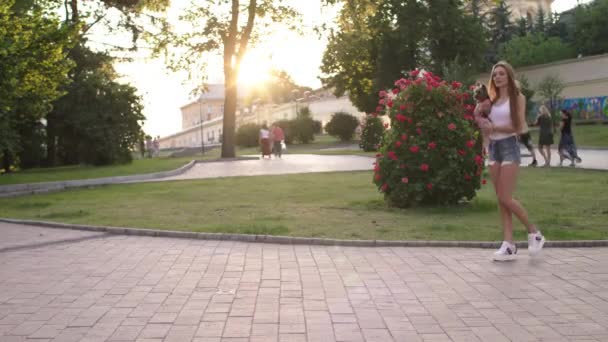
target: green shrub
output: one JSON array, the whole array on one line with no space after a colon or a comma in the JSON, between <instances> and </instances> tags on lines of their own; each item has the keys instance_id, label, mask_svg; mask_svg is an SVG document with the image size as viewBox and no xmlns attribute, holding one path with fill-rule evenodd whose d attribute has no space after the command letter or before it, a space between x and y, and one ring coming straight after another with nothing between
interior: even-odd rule
<instances>
[{"instance_id":1,"label":"green shrub","mask_svg":"<svg viewBox=\"0 0 608 342\"><path fill-rule=\"evenodd\" d=\"M338 112L333 114L331 119L326 125L325 129L327 133L333 136L338 137L342 141L347 141L351 140L359 123L358 119L352 115L344 112Z\"/></svg>"},{"instance_id":2,"label":"green shrub","mask_svg":"<svg viewBox=\"0 0 608 342\"><path fill-rule=\"evenodd\" d=\"M308 107L304 107L299 111L297 116L291 123L292 133L295 141L300 142L298 143L306 144L314 140L314 122L311 116L310 111Z\"/></svg>"},{"instance_id":3,"label":"green shrub","mask_svg":"<svg viewBox=\"0 0 608 342\"><path fill-rule=\"evenodd\" d=\"M395 87L392 91L380 93L380 105L386 107L391 121L391 127L385 134L376 162L374 173L374 181L390 206L407 207L418 205L438 205L455 204L463 199L472 200L480 186L484 166L480 134L472 115L471 95L457 82L448 83L429 73L417 79L418 70L409 73L414 79L402 79L395 82Z\"/></svg>"},{"instance_id":4,"label":"green shrub","mask_svg":"<svg viewBox=\"0 0 608 342\"><path fill-rule=\"evenodd\" d=\"M236 133L236 145L243 147L254 147L259 145L259 133L261 126L253 123L249 123L239 127Z\"/></svg>"},{"instance_id":5,"label":"green shrub","mask_svg":"<svg viewBox=\"0 0 608 342\"><path fill-rule=\"evenodd\" d=\"M364 151L377 151L381 142L385 129L382 120L376 115L368 115L365 120L362 124L361 139L359 145Z\"/></svg>"},{"instance_id":6,"label":"green shrub","mask_svg":"<svg viewBox=\"0 0 608 342\"><path fill-rule=\"evenodd\" d=\"M314 134L322 134L322 122L317 120L314 120L313 123L313 130Z\"/></svg>"}]
</instances>

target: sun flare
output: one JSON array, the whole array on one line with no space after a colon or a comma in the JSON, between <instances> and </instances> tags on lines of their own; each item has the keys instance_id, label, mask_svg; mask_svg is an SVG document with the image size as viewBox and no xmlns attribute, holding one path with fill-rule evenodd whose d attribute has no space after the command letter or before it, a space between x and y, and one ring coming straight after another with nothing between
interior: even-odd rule
<instances>
[{"instance_id":1,"label":"sun flare","mask_svg":"<svg viewBox=\"0 0 608 342\"><path fill-rule=\"evenodd\" d=\"M259 85L267 81L270 75L271 65L271 58L261 53L252 51L246 54L243 59L241 65L238 79L240 83L252 86Z\"/></svg>"}]
</instances>

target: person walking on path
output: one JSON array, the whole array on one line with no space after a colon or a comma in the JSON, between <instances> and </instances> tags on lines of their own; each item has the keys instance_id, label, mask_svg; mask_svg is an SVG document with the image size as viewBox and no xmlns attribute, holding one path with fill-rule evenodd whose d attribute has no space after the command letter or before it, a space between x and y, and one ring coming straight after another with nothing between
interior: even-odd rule
<instances>
[{"instance_id":1,"label":"person walking on path","mask_svg":"<svg viewBox=\"0 0 608 342\"><path fill-rule=\"evenodd\" d=\"M530 153L531 154L533 159L532 162L527 166L532 167L536 167L538 164L534 147L532 143L532 139L530 134L528 125L525 119L522 122L522 132L518 137L519 142L526 147L526 148Z\"/></svg>"},{"instance_id":2,"label":"person walking on path","mask_svg":"<svg viewBox=\"0 0 608 342\"><path fill-rule=\"evenodd\" d=\"M275 157L281 158L282 156L282 145L284 138L285 140L285 135L283 130L279 125L275 124L273 124L271 128L271 135L273 143L273 150Z\"/></svg>"},{"instance_id":3,"label":"person walking on path","mask_svg":"<svg viewBox=\"0 0 608 342\"><path fill-rule=\"evenodd\" d=\"M553 120L549 111L545 105L540 105L539 112L535 124L539 126L539 142L538 140L539 151L545 162L543 167L549 167L551 162L551 147L554 143L554 127Z\"/></svg>"},{"instance_id":4,"label":"person walking on path","mask_svg":"<svg viewBox=\"0 0 608 342\"><path fill-rule=\"evenodd\" d=\"M531 167L536 167L538 163L537 162L536 154L534 148L526 119L526 116L524 112L524 119L522 122L522 127L521 132L518 136L518 139L521 144L525 146L532 156L533 160L528 166ZM515 79L515 84L519 93L521 93L521 86L519 81Z\"/></svg>"},{"instance_id":5,"label":"person walking on path","mask_svg":"<svg viewBox=\"0 0 608 342\"><path fill-rule=\"evenodd\" d=\"M515 260L517 253L517 248L513 239L513 223L512 216L514 215L524 224L528 231L528 250L531 255L539 254L546 240L536 226L530 222L526 210L512 195L516 185L521 158L517 135L521 133L525 118L526 98L518 89L515 83L513 68L506 62L501 61L493 66L488 88L492 106L490 114L490 119L482 128L490 138L488 152L490 176L494 186L498 202L503 232L503 241L500 247L493 255L493 261L506 261Z\"/></svg>"},{"instance_id":6,"label":"person walking on path","mask_svg":"<svg viewBox=\"0 0 608 342\"><path fill-rule=\"evenodd\" d=\"M259 141L262 153L262 159L264 159L267 155L269 159L271 158L270 141L270 132L267 127L266 123L264 123L261 128L259 134Z\"/></svg>"},{"instance_id":7,"label":"person walking on path","mask_svg":"<svg viewBox=\"0 0 608 342\"><path fill-rule=\"evenodd\" d=\"M560 125L561 134L559 143L558 147L558 151L560 158L560 166L562 166L564 159L569 159L571 162L570 166L573 167L575 166L575 161L580 164L582 160L578 155L577 150L572 132L572 116L567 110L563 109L561 111L562 119Z\"/></svg>"}]
</instances>

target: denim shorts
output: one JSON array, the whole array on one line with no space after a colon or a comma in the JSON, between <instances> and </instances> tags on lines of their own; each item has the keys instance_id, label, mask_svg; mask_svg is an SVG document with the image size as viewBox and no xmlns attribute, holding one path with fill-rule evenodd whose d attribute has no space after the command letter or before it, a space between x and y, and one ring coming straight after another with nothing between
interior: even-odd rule
<instances>
[{"instance_id":1,"label":"denim shorts","mask_svg":"<svg viewBox=\"0 0 608 342\"><path fill-rule=\"evenodd\" d=\"M488 158L490 163L496 162L497 163L510 163L519 165L521 161L521 157L520 152L519 143L516 136L512 136L510 137L498 140L490 140L488 151Z\"/></svg>"}]
</instances>

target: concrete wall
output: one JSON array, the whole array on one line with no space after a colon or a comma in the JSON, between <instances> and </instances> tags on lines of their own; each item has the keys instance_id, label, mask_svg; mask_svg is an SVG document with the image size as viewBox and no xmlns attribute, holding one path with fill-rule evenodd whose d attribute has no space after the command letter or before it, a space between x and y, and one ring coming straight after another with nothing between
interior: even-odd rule
<instances>
[{"instance_id":1,"label":"concrete wall","mask_svg":"<svg viewBox=\"0 0 608 342\"><path fill-rule=\"evenodd\" d=\"M538 84L546 77L550 75L556 75L561 79L565 87L560 95L564 100L559 104L559 108L569 110L575 119L588 120L608 120L608 54L586 57L521 68L516 69L516 78L524 74L533 88L537 88ZM487 84L490 72L479 75L478 79ZM537 91L532 101L539 103L544 100ZM530 117L536 113L528 113Z\"/></svg>"},{"instance_id":2,"label":"concrete wall","mask_svg":"<svg viewBox=\"0 0 608 342\"><path fill-rule=\"evenodd\" d=\"M586 57L577 59L573 59L540 65L520 68L516 69L516 76L524 75L533 87L536 87L542 79L549 75L556 75L560 77L565 86L561 96L565 98L608 96L608 54L603 55ZM487 84L490 74L490 70L486 73L479 75L478 79Z\"/></svg>"}]
</instances>

